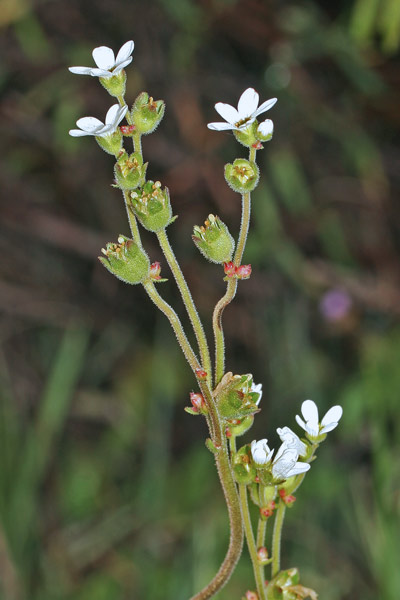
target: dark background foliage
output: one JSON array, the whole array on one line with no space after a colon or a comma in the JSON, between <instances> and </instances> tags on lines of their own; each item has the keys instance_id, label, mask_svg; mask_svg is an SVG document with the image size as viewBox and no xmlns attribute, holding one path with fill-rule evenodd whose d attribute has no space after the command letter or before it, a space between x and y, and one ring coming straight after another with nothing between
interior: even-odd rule
<instances>
[{"instance_id":1,"label":"dark background foliage","mask_svg":"<svg viewBox=\"0 0 400 600\"><path fill-rule=\"evenodd\" d=\"M0 434L0 597L6 600L183 600L202 587L215 572L227 546L227 518L211 455L204 447L205 425L182 411L195 384L163 316L158 314L140 287L124 286L104 270L95 257L105 243L128 231L121 197L112 184L112 158L100 151L92 138L72 139L67 133L81 115L103 116L112 102L95 78L71 76L67 65L91 65L91 49L102 44L118 49L128 38L135 41L134 61L128 69L127 101L143 90L167 102L166 116L158 130L143 141L149 176L169 186L178 220L168 231L209 334L211 309L224 290L220 268L204 262L190 240L191 229L211 212L218 215L237 233L240 216L239 199L223 182L223 164L245 154L230 134L208 131L205 123L216 120L215 101L235 104L243 89L254 85L263 100L277 95L279 102L268 115L275 123L275 137L259 155L262 178L254 196L252 229L244 259L254 267L251 279L240 284L238 296L225 315L229 370L251 373L264 387L262 410L250 435L277 443L275 427L293 423L302 401L311 396L323 412L333 404L342 403L345 413L339 428L329 435L288 516L283 549L283 567L299 566L304 584L317 590L323 600L398 600L400 589L398 521L400 504L398 391L400 386L399 163L399 53L400 3L390 0L361 0L345 2L242 0L96 0L2 0L0 15L1 36L0 101L2 136L0 247L0 369L1 391ZM246 550L235 574L218 599L240 598L253 583ZM172 277L161 290L186 321ZM147 234L144 240L152 260L160 260L169 276L155 239Z\"/></svg>"}]
</instances>

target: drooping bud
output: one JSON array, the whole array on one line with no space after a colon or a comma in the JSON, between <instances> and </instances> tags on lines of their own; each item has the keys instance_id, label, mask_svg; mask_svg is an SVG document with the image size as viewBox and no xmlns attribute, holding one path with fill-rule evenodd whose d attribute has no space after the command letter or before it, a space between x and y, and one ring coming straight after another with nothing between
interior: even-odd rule
<instances>
[{"instance_id":1,"label":"drooping bud","mask_svg":"<svg viewBox=\"0 0 400 600\"><path fill-rule=\"evenodd\" d=\"M147 167L147 163L143 165L143 160L141 154L137 152L135 152L130 155L123 151L117 161L114 170L116 182L120 188L125 190L134 189L139 186L144 179Z\"/></svg>"},{"instance_id":2,"label":"drooping bud","mask_svg":"<svg viewBox=\"0 0 400 600\"><path fill-rule=\"evenodd\" d=\"M207 373L204 369L198 368L200 369L195 369L195 373L197 378L202 381L207 379Z\"/></svg>"},{"instance_id":3,"label":"drooping bud","mask_svg":"<svg viewBox=\"0 0 400 600\"><path fill-rule=\"evenodd\" d=\"M166 282L167 280L166 278L162 278L160 274L161 272L161 266L159 262L155 262L150 265L150 270L149 274L151 279L156 282L160 283L162 282Z\"/></svg>"},{"instance_id":4,"label":"drooping bud","mask_svg":"<svg viewBox=\"0 0 400 600\"><path fill-rule=\"evenodd\" d=\"M275 502L273 500L269 502L265 505L261 507L260 508L260 518L265 521L266 520L273 515L274 509L275 511L276 506Z\"/></svg>"},{"instance_id":5,"label":"drooping bud","mask_svg":"<svg viewBox=\"0 0 400 600\"><path fill-rule=\"evenodd\" d=\"M256 470L251 460L250 453L250 445L245 445L232 455L232 465L235 478L238 483L245 484L247 485L252 483L256 475Z\"/></svg>"},{"instance_id":6,"label":"drooping bud","mask_svg":"<svg viewBox=\"0 0 400 600\"><path fill-rule=\"evenodd\" d=\"M112 273L121 280L127 283L134 284L141 283L149 276L150 262L148 257L144 250L140 247L132 240L120 235L118 239L118 243L107 243L106 248L101 250L105 257L99 257L100 262Z\"/></svg>"},{"instance_id":7,"label":"drooping bud","mask_svg":"<svg viewBox=\"0 0 400 600\"><path fill-rule=\"evenodd\" d=\"M159 181L154 182L149 179L143 186L131 193L131 205L135 214L143 226L148 230L153 232L157 232L165 228L171 222L172 216L172 210L170 202L168 187L163 189Z\"/></svg>"},{"instance_id":8,"label":"drooping bud","mask_svg":"<svg viewBox=\"0 0 400 600\"><path fill-rule=\"evenodd\" d=\"M126 74L123 69L111 77L100 77L99 80L100 82L110 95L117 98L125 95L126 85Z\"/></svg>"},{"instance_id":9,"label":"drooping bud","mask_svg":"<svg viewBox=\"0 0 400 600\"><path fill-rule=\"evenodd\" d=\"M206 414L208 413L208 409L205 402L203 395L199 393L191 392L190 395L190 399L193 409L196 413L202 414Z\"/></svg>"},{"instance_id":10,"label":"drooping bud","mask_svg":"<svg viewBox=\"0 0 400 600\"><path fill-rule=\"evenodd\" d=\"M269 556L267 548L264 546L258 548L257 553L258 562L262 565L264 565L268 564L269 560Z\"/></svg>"},{"instance_id":11,"label":"drooping bud","mask_svg":"<svg viewBox=\"0 0 400 600\"><path fill-rule=\"evenodd\" d=\"M234 248L234 241L226 225L216 216L210 214L204 224L204 226L194 226L193 234L192 238L201 253L210 261L218 264L225 263L231 259Z\"/></svg>"},{"instance_id":12,"label":"drooping bud","mask_svg":"<svg viewBox=\"0 0 400 600\"><path fill-rule=\"evenodd\" d=\"M136 99L133 105L131 114L138 132L145 135L153 132L162 120L165 110L165 104L163 100L158 100L156 101L145 92L142 92Z\"/></svg>"},{"instance_id":13,"label":"drooping bud","mask_svg":"<svg viewBox=\"0 0 400 600\"><path fill-rule=\"evenodd\" d=\"M236 159L232 164L228 163L225 167L225 178L229 186L235 191L242 194L253 191L257 185L259 178L259 170L257 165L255 162L244 159Z\"/></svg>"}]
</instances>

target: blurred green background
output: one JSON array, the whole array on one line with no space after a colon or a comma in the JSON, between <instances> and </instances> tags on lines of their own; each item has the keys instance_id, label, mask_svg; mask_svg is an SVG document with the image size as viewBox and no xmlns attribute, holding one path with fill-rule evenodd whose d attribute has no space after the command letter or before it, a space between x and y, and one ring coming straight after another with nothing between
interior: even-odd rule
<instances>
[{"instance_id":1,"label":"blurred green background","mask_svg":"<svg viewBox=\"0 0 400 600\"><path fill-rule=\"evenodd\" d=\"M279 102L267 116L275 121L275 137L259 155L262 178L254 196L252 231L244 258L254 266L251 280L240 284L238 296L225 315L229 370L251 373L264 387L262 410L248 439L266 437L276 446L276 426L291 425L303 399L314 398L322 411L339 402L346 409L340 427L329 435L288 516L283 547L283 567L299 566L304 584L319 591L321 600L397 600L400 596L399 487L400 289L399 250L400 3L396 0L294 1L275 0L68 0L0 0L1 215L0 220L0 384L0 598L4 600L186 600L213 576L226 550L228 537L226 513L211 454L204 448L205 424L182 411L195 384L164 317L150 304L142 288L124 286L103 269L96 258L105 243L128 231L120 193L112 187L112 160L89 138L72 140L67 133L84 114L103 118L112 101L94 78L73 76L66 70L69 65L92 65L91 50L101 44L117 49L130 38L135 41L134 61L128 69L127 101L143 90L167 102L166 116L158 131L143 141L149 176L169 186L178 220L168 232L210 335L210 314L224 287L219 266L206 264L191 242L192 225L202 223L210 211L217 214L237 233L240 216L239 198L224 183L223 164L245 154L230 134L208 131L205 123L218 120L213 105L217 100L235 104L243 89L254 85L263 100L277 95ZM219 600L236 600L253 584L247 550ZM187 323L172 278L161 290ZM152 260L161 260L165 276L170 275L153 236L143 236Z\"/></svg>"}]
</instances>

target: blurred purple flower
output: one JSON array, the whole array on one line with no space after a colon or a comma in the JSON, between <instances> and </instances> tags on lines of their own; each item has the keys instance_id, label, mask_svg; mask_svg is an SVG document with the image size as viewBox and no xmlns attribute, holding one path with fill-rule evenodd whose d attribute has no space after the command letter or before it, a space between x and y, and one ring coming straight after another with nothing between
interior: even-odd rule
<instances>
[{"instance_id":1,"label":"blurred purple flower","mask_svg":"<svg viewBox=\"0 0 400 600\"><path fill-rule=\"evenodd\" d=\"M337 321L343 319L350 311L352 304L351 298L347 292L340 289L333 289L328 291L323 295L319 305L320 313L329 321Z\"/></svg>"}]
</instances>

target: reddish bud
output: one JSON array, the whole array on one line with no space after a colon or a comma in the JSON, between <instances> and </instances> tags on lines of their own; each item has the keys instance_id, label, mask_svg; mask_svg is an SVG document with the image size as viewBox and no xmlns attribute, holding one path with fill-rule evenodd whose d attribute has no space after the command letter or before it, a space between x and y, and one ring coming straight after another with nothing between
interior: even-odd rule
<instances>
[{"instance_id":1,"label":"reddish bud","mask_svg":"<svg viewBox=\"0 0 400 600\"><path fill-rule=\"evenodd\" d=\"M228 438L232 437L232 433L230 429L228 428L227 427L225 432L227 437Z\"/></svg>"},{"instance_id":2,"label":"reddish bud","mask_svg":"<svg viewBox=\"0 0 400 600\"><path fill-rule=\"evenodd\" d=\"M296 501L296 497L292 495L288 495L287 496L286 491L283 487L279 490L279 494L282 500L285 504L285 505L290 506Z\"/></svg>"},{"instance_id":3,"label":"reddish bud","mask_svg":"<svg viewBox=\"0 0 400 600\"><path fill-rule=\"evenodd\" d=\"M200 413L204 413L208 412L207 407L205 403L203 395L199 393L190 392L190 400L192 405L195 412Z\"/></svg>"},{"instance_id":4,"label":"reddish bud","mask_svg":"<svg viewBox=\"0 0 400 600\"><path fill-rule=\"evenodd\" d=\"M258 141L253 144L252 143L252 148L254 148L258 150L261 149L263 149L263 147L260 141Z\"/></svg>"},{"instance_id":5,"label":"reddish bud","mask_svg":"<svg viewBox=\"0 0 400 600\"><path fill-rule=\"evenodd\" d=\"M235 277L236 272L236 268L232 261L224 263L224 271L227 276L227 277L231 278Z\"/></svg>"},{"instance_id":6,"label":"reddish bud","mask_svg":"<svg viewBox=\"0 0 400 600\"><path fill-rule=\"evenodd\" d=\"M121 133L126 136L131 136L135 130L135 125L128 125L126 126L120 126Z\"/></svg>"},{"instance_id":7,"label":"reddish bud","mask_svg":"<svg viewBox=\"0 0 400 600\"><path fill-rule=\"evenodd\" d=\"M269 556L268 551L266 547L262 546L263 547L258 548L257 553L257 557L260 563L263 563L268 560Z\"/></svg>"},{"instance_id":8,"label":"reddish bud","mask_svg":"<svg viewBox=\"0 0 400 600\"><path fill-rule=\"evenodd\" d=\"M248 600L259 600L258 597L257 593L256 593L252 591L247 591L245 595L245 599Z\"/></svg>"},{"instance_id":9,"label":"reddish bud","mask_svg":"<svg viewBox=\"0 0 400 600\"><path fill-rule=\"evenodd\" d=\"M205 380L207 377L207 372L204 370L200 368L199 369L195 369L195 373L197 378L200 380Z\"/></svg>"},{"instance_id":10,"label":"reddish bud","mask_svg":"<svg viewBox=\"0 0 400 600\"><path fill-rule=\"evenodd\" d=\"M150 269L150 278L154 280L160 280L161 278L160 274L161 270L161 266L159 262L155 262L151 264Z\"/></svg>"},{"instance_id":11,"label":"reddish bud","mask_svg":"<svg viewBox=\"0 0 400 600\"><path fill-rule=\"evenodd\" d=\"M276 507L275 503L274 501L270 501L268 504L262 507L260 507L260 513L262 517L267 518L271 517Z\"/></svg>"},{"instance_id":12,"label":"reddish bud","mask_svg":"<svg viewBox=\"0 0 400 600\"><path fill-rule=\"evenodd\" d=\"M239 279L247 279L251 276L252 268L250 264L246 265L242 265L236 268L236 277Z\"/></svg>"},{"instance_id":13,"label":"reddish bud","mask_svg":"<svg viewBox=\"0 0 400 600\"><path fill-rule=\"evenodd\" d=\"M260 479L257 475L254 480L255 483L260 483Z\"/></svg>"}]
</instances>

